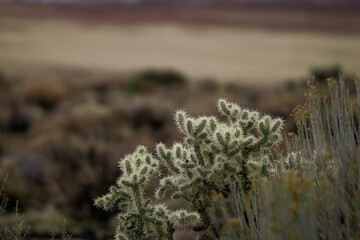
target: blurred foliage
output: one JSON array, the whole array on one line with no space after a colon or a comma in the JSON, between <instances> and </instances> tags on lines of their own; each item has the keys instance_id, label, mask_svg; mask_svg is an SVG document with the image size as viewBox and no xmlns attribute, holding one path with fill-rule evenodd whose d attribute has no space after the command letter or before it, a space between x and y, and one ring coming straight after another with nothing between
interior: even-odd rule
<instances>
[{"instance_id":1,"label":"blurred foliage","mask_svg":"<svg viewBox=\"0 0 360 240\"><path fill-rule=\"evenodd\" d=\"M186 85L187 81L183 75L178 72L171 70L147 70L136 74L130 77L127 82L127 86L130 91L135 93L140 92L144 92L153 91L157 88L183 87Z\"/></svg>"},{"instance_id":2,"label":"blurred foliage","mask_svg":"<svg viewBox=\"0 0 360 240\"><path fill-rule=\"evenodd\" d=\"M5 83L6 77L4 72L0 69L0 86L1 86Z\"/></svg>"},{"instance_id":3,"label":"blurred foliage","mask_svg":"<svg viewBox=\"0 0 360 240\"><path fill-rule=\"evenodd\" d=\"M83 218L88 217L95 217L99 218L104 215L99 213L93 206L92 199L96 197L99 192L105 192L103 187L105 183L110 184L118 173L116 166L116 162L109 155L106 148L97 142L93 143L72 137L73 138L59 138L49 141L44 150L45 157L50 161L49 166L51 177L47 185L52 198L52 202L56 204L61 211L73 217ZM78 180L74 185L74 179Z\"/></svg>"},{"instance_id":4,"label":"blurred foliage","mask_svg":"<svg viewBox=\"0 0 360 240\"><path fill-rule=\"evenodd\" d=\"M8 198L5 193L5 187L7 179L7 177L6 177L1 184L0 189L0 239L3 240L9 240L7 239L16 240L22 240L27 239L27 235L28 235L30 231L30 227L26 224L23 218L23 216L20 212L20 209L17 200L14 209L15 212L13 218L9 221L10 220L4 221L2 218L5 213L6 213L8 206L9 199Z\"/></svg>"},{"instance_id":5,"label":"blurred foliage","mask_svg":"<svg viewBox=\"0 0 360 240\"><path fill-rule=\"evenodd\" d=\"M326 79L330 78L334 78L338 79L340 76L341 78L344 73L342 68L340 65L336 64L337 65L333 65L324 67L314 67L310 70L311 76L313 76L316 81L322 82L326 82Z\"/></svg>"},{"instance_id":6,"label":"blurred foliage","mask_svg":"<svg viewBox=\"0 0 360 240\"><path fill-rule=\"evenodd\" d=\"M294 92L296 90L297 86L297 82L294 80L287 80L289 81L285 82L285 86L286 90L290 92Z\"/></svg>"},{"instance_id":7,"label":"blurred foliage","mask_svg":"<svg viewBox=\"0 0 360 240\"><path fill-rule=\"evenodd\" d=\"M156 80L147 86L145 78L141 82L138 94L129 94L128 79L121 76L100 77L88 80L89 75L72 73L48 81L4 75L0 91L0 176L9 175L6 193L9 198L9 209L13 209L18 199L25 214L26 220L32 227L31 236L49 237L53 228L57 237L62 231L54 226L60 226L63 219L67 217L70 231L76 237L91 239L98 239L108 234L113 217L94 208L91 199L106 192L106 187L120 174L115 166L119 157L129 152L139 143L146 145L153 149L156 142L163 141L166 145L180 138L174 127L171 113L177 108L188 108L191 114L213 114L217 110L209 104L221 96L238 103L245 107L258 108L263 112L281 116L288 116L292 108L302 101L303 93L298 91L290 96L293 101L289 101L289 96L283 92L274 94L270 89L245 87L238 84L223 84L210 80L187 82L184 78L170 77L175 80L164 85L160 84L164 80ZM149 189L154 190L154 183L151 183ZM158 71L164 73L169 71Z\"/></svg>"},{"instance_id":8,"label":"blurred foliage","mask_svg":"<svg viewBox=\"0 0 360 240\"><path fill-rule=\"evenodd\" d=\"M337 79L341 78L345 83L351 91L355 88L354 84L353 79L358 77L356 75L350 72L346 72L341 65L337 64L333 64L335 65L330 65L322 67L314 67L310 69L310 73L314 80L315 81L321 84L325 84L331 79ZM306 82L305 80L304 83Z\"/></svg>"},{"instance_id":9,"label":"blurred foliage","mask_svg":"<svg viewBox=\"0 0 360 240\"><path fill-rule=\"evenodd\" d=\"M57 106L60 101L66 97L67 90L64 85L57 81L49 81L33 82L34 81L26 83L23 87L22 92L23 97L27 102L38 105L45 110L53 110Z\"/></svg>"},{"instance_id":10,"label":"blurred foliage","mask_svg":"<svg viewBox=\"0 0 360 240\"><path fill-rule=\"evenodd\" d=\"M307 103L303 106L298 108L294 111L295 118L298 128L297 135L291 134L287 149L288 155L278 154L274 156L273 163L276 170L270 175L266 177L259 173L258 178L253 181L251 189L247 191L242 187L236 187L236 182L229 183L232 187L232 198L230 202L226 201L220 194L213 197L213 206L210 212L215 227L221 239L360 239L360 163L359 158L360 150L359 146L360 140L360 81L355 79L356 96L351 96L347 90L343 78L339 81L329 80L329 95L320 94L318 87L310 84Z\"/></svg>"},{"instance_id":11,"label":"blurred foliage","mask_svg":"<svg viewBox=\"0 0 360 240\"><path fill-rule=\"evenodd\" d=\"M205 79L203 80L199 80L201 81L197 82L197 88L198 88L200 93L208 94L215 93L220 89L219 83L215 80L211 79Z\"/></svg>"}]
</instances>

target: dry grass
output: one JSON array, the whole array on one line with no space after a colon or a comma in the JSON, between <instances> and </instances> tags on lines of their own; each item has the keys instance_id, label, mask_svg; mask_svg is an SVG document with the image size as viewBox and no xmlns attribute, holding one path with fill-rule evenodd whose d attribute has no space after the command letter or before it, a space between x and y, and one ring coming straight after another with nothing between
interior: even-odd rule
<instances>
[{"instance_id":1,"label":"dry grass","mask_svg":"<svg viewBox=\"0 0 360 240\"><path fill-rule=\"evenodd\" d=\"M222 239L338 239L359 239L360 234L359 181L360 177L359 144L359 130L360 114L359 110L360 96L360 83L357 79L354 85L345 87L344 81L329 80L330 92L327 96L320 94L318 88L311 84L306 104L295 111L295 119L298 125L297 135L293 136L289 142L288 152L292 157L286 159L280 154L273 159L276 170L268 176L258 176L252 180L252 189L247 191L240 187L234 189L231 201L218 197L214 198L212 214L212 220ZM351 97L348 91L349 87L356 88L356 92Z\"/></svg>"}]
</instances>

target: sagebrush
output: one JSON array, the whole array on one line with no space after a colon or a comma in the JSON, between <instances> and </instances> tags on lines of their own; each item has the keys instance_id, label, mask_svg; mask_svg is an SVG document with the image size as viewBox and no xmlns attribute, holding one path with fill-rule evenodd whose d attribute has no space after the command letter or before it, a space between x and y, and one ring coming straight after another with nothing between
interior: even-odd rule
<instances>
[{"instance_id":1,"label":"sagebrush","mask_svg":"<svg viewBox=\"0 0 360 240\"><path fill-rule=\"evenodd\" d=\"M221 196L213 197L213 207L209 213L217 233L223 239L338 239L360 239L360 129L360 80L354 79L356 95L351 95L343 80L328 79L329 89L327 94L320 93L317 85L310 84L306 105L296 108L294 114L298 129L297 134L291 134L287 147L287 153L277 155L269 166L273 173L266 177L260 176L253 183L250 190L246 192L240 187L236 186L235 181L231 182L233 189L230 202Z\"/></svg>"}]
</instances>

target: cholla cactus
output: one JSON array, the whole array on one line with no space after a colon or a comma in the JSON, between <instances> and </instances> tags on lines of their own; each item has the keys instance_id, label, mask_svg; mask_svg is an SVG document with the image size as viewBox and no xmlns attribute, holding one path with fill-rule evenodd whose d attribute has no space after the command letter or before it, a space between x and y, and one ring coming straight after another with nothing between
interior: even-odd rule
<instances>
[{"instance_id":1,"label":"cholla cactus","mask_svg":"<svg viewBox=\"0 0 360 240\"><path fill-rule=\"evenodd\" d=\"M179 226L199 220L197 213L190 213L184 210L172 212L163 205L152 205L149 199L144 198L144 191L147 184L153 175L159 175L159 164L157 159L153 158L144 146L139 146L134 153L128 155L119 161L119 166L123 173L115 186L110 187L109 193L95 200L95 205L101 207L105 210L111 210L116 204L120 212L118 216L119 222L115 235L115 239L119 240L136 239L140 239L145 236L156 236L160 239L173 239L174 225L179 225Z\"/></svg>"},{"instance_id":2,"label":"cholla cactus","mask_svg":"<svg viewBox=\"0 0 360 240\"><path fill-rule=\"evenodd\" d=\"M201 229L205 229L210 226L210 222L206 214L206 210L209 206L212 192L227 194L229 190L226 183L229 178L241 176L243 178L245 189L249 187L250 183L249 176L250 167L261 163L264 159L268 159L268 155L272 146L280 141L281 137L280 132L284 122L279 118L273 118L267 115L261 116L258 112L242 108L235 104L221 98L218 102L218 108L221 113L226 116L228 121L225 123L220 121L214 117L200 117L194 118L189 116L183 111L176 112L175 117L176 123L180 131L185 135L183 143L175 143L170 149L161 143L157 145L157 152L160 159L163 160L167 167L173 174L161 180L156 196L160 198L164 195L165 191L169 189L173 190L172 198L183 198L192 203L201 216L204 225Z\"/></svg>"},{"instance_id":3,"label":"cholla cactus","mask_svg":"<svg viewBox=\"0 0 360 240\"><path fill-rule=\"evenodd\" d=\"M225 124L214 117L204 117L192 118L183 111L178 111L175 116L178 128L185 136L182 143L175 143L170 149L161 143L157 145L157 152L159 157L173 174L160 180L160 185L156 192L156 197L161 198L167 189L173 190L172 198L183 198L192 204L197 213L193 213L182 210L172 212L163 205L152 205L149 200L144 198L144 190L152 175L156 175L160 172L158 160L152 157L145 147L139 146L133 154L128 155L120 161L119 167L123 172L116 185L111 187L108 194L96 200L96 205L108 210L117 204L120 211L119 218L119 224L116 234L116 239L139 239L143 236L158 236L158 239L173 239L174 225L182 225L195 222L201 218L202 224L194 229L201 231L200 239L209 239L208 231L213 228L207 213L211 200L212 193L222 194L226 197L231 191L227 182L232 178L236 178L240 176L243 180L245 190L249 188L251 173L258 166L262 166L264 161L268 161L268 157L271 147L280 140L280 133L282 126L282 119L262 116L256 111L241 108L235 104L220 98L218 102L219 111L229 119Z\"/></svg>"}]
</instances>

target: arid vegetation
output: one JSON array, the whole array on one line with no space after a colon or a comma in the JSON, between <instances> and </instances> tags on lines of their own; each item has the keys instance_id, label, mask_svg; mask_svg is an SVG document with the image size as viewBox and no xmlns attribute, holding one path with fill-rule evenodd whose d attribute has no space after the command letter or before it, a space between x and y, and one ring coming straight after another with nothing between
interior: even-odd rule
<instances>
[{"instance_id":1,"label":"arid vegetation","mask_svg":"<svg viewBox=\"0 0 360 240\"><path fill-rule=\"evenodd\" d=\"M107 221L111 216L105 215L93 206L93 199L104 193L120 173L116 166L119 158L133 150L139 143L154 149L156 143L161 141L168 144L181 138L175 129L172 114L176 109L185 108L192 114L211 114L217 112L214 103L218 97L224 96L247 107L263 106L258 110L288 119L292 109L302 102L304 87L300 84L290 91L286 86L271 90L250 88L235 84L219 84L212 80L203 80L193 83L175 72L146 72L139 74L88 83L81 80L77 84L64 81L56 81L48 83L3 77L1 91L1 176L9 175L7 193L12 207L17 199L32 229L32 233L49 235L60 226L64 218L68 219L69 230L75 235L89 234L94 237L93 226L103 229L97 220ZM294 131L295 125L290 119L285 128ZM71 224L78 221L82 222L73 229ZM108 227L103 234L112 235ZM169 81L165 86L161 81Z\"/></svg>"},{"instance_id":2,"label":"arid vegetation","mask_svg":"<svg viewBox=\"0 0 360 240\"><path fill-rule=\"evenodd\" d=\"M359 70L359 5L343 4L208 4L200 5L74 4L25 3L0 0L0 239L64 239L111 240L115 236L119 239L271 239L358 239L360 226L359 177L359 127L360 83L356 74Z\"/></svg>"},{"instance_id":3,"label":"arid vegetation","mask_svg":"<svg viewBox=\"0 0 360 240\"><path fill-rule=\"evenodd\" d=\"M295 107L305 101L303 95L306 90L305 84L296 83L268 90L259 88L255 89L234 84L220 84L208 79L192 83L174 72L145 72L137 75L84 84L80 84L58 81L47 85L40 81L31 83L25 80L2 78L1 127L1 151L2 155L1 168L2 179L8 174L8 187L6 193L9 198L9 209L14 208L17 200L27 223L31 225L30 236L51 236L61 225L64 219L68 219L68 228L74 236L83 236L87 238L98 238L109 237L113 234L110 226L103 223L112 219L111 215L106 215L93 206L93 199L106 192L106 186L110 186L120 173L116 166L119 158L125 154L130 153L139 144L147 145L150 150L155 149L155 143L160 141L169 144L180 139L174 128L172 113L175 109L181 108L188 109L191 114L213 114L217 109L208 102L214 101L220 96L225 96L243 107L256 108L263 112L282 117L285 121L285 131L281 134L286 137L286 133L299 131L300 122L295 122L290 115ZM185 206L183 202L173 201L168 202L172 209ZM318 89L325 92L327 81L320 81ZM166 86L157 82L169 77L170 82ZM282 146L283 151L295 151L293 147ZM142 85L142 81L150 77L157 80L151 80ZM149 189L154 189L156 181L152 181ZM350 84L350 89L355 89L351 80L346 82ZM329 70L320 69L316 72L324 71L326 75ZM134 78L138 87L134 91ZM169 95L173 96L169 102ZM292 141L288 143L301 143ZM174 79L174 85L170 83Z\"/></svg>"}]
</instances>

